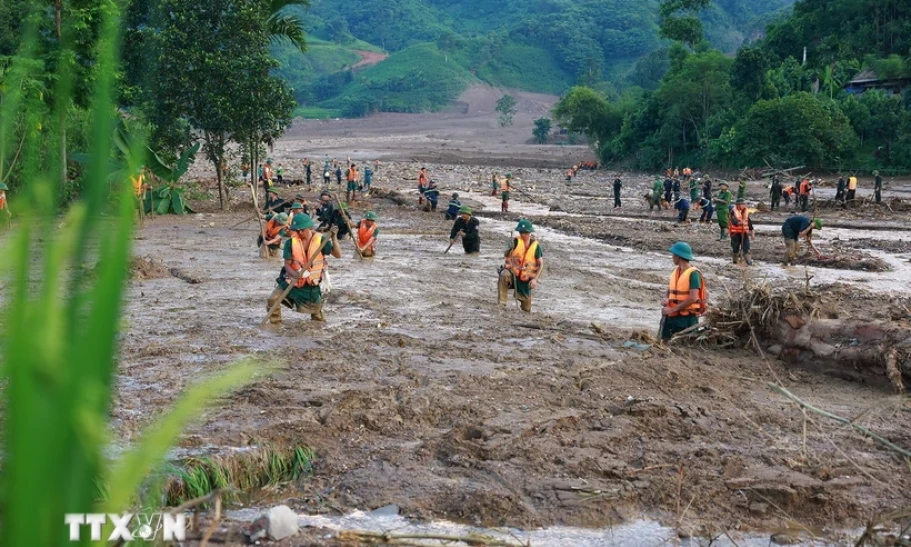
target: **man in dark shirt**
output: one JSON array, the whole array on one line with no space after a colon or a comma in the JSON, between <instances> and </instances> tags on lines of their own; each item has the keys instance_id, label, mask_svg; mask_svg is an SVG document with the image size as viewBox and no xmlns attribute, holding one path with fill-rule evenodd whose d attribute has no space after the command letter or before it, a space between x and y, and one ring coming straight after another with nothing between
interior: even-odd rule
<instances>
[{"instance_id":1,"label":"man in dark shirt","mask_svg":"<svg viewBox=\"0 0 911 547\"><path fill-rule=\"evenodd\" d=\"M457 237L461 234L463 247L466 254L476 254L480 252L480 245L479 222L477 218L473 217L471 209L466 206L459 208L459 215L453 225L450 235L450 243L454 243Z\"/></svg>"},{"instance_id":2,"label":"man in dark shirt","mask_svg":"<svg viewBox=\"0 0 911 547\"><path fill-rule=\"evenodd\" d=\"M622 208L620 195L622 186L622 181L618 176L613 183L614 208Z\"/></svg>"},{"instance_id":3,"label":"man in dark shirt","mask_svg":"<svg viewBox=\"0 0 911 547\"><path fill-rule=\"evenodd\" d=\"M881 203L882 199L882 194L883 182L881 177L878 171L872 171L875 178L874 183L874 198L876 203Z\"/></svg>"},{"instance_id":4,"label":"man in dark shirt","mask_svg":"<svg viewBox=\"0 0 911 547\"><path fill-rule=\"evenodd\" d=\"M327 226L334 213L335 208L331 200L331 195L327 192L322 192L320 195L320 205L316 211L316 217L321 223L320 227Z\"/></svg>"},{"instance_id":5,"label":"man in dark shirt","mask_svg":"<svg viewBox=\"0 0 911 547\"><path fill-rule=\"evenodd\" d=\"M847 182L843 174L840 174L837 184L835 200L838 201L844 201L845 195L845 191Z\"/></svg>"},{"instance_id":6,"label":"man in dark shirt","mask_svg":"<svg viewBox=\"0 0 911 547\"><path fill-rule=\"evenodd\" d=\"M703 189L703 196L707 199L712 200L712 180L707 177L703 183L702 191Z\"/></svg>"},{"instance_id":7,"label":"man in dark shirt","mask_svg":"<svg viewBox=\"0 0 911 547\"><path fill-rule=\"evenodd\" d=\"M778 178L773 176L770 192L770 200L771 204L770 207L772 211L779 209L783 189Z\"/></svg>"},{"instance_id":8,"label":"man in dark shirt","mask_svg":"<svg viewBox=\"0 0 911 547\"><path fill-rule=\"evenodd\" d=\"M798 257L799 247L798 239L805 238L808 245L815 253L818 258L821 254L812 242L812 233L813 229L822 229L823 221L817 218L812 220L804 216L797 215L789 218L782 224L782 233L785 241L786 249L786 256L784 262L785 266L795 263Z\"/></svg>"},{"instance_id":9,"label":"man in dark shirt","mask_svg":"<svg viewBox=\"0 0 911 547\"><path fill-rule=\"evenodd\" d=\"M275 213L282 213L287 211L290 204L288 201L279 197L277 192L274 188L270 188L267 192L267 201L265 205L264 213L274 212Z\"/></svg>"}]
</instances>

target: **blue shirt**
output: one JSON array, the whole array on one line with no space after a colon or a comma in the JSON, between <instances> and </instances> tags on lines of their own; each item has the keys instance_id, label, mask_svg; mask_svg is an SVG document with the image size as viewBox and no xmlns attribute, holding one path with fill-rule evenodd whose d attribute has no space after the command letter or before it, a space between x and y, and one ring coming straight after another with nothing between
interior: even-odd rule
<instances>
[{"instance_id":1,"label":"blue shirt","mask_svg":"<svg viewBox=\"0 0 911 547\"><path fill-rule=\"evenodd\" d=\"M674 208L678 210L688 210L690 209L690 205L689 201L684 198L682 198L675 204Z\"/></svg>"}]
</instances>

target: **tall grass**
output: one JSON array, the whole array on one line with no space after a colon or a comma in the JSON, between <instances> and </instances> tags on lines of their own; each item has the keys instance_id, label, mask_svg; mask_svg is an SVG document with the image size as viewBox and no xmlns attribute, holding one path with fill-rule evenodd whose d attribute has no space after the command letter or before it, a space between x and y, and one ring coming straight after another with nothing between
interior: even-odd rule
<instances>
[{"instance_id":1,"label":"tall grass","mask_svg":"<svg viewBox=\"0 0 911 547\"><path fill-rule=\"evenodd\" d=\"M116 372L118 326L123 304L133 225L133 203L127 184L116 190L120 195L111 200L109 156L115 116L114 89L117 66L119 3L106 1L95 62L98 69L93 92L90 156L79 198L66 209L62 225L53 215L61 204L59 137L62 128L54 120L66 119L55 114L45 117L15 90L36 64L37 27L32 22L24 34L22 47L5 86L0 107L0 134L9 136L17 119L44 129L27 139L22 150L24 164L31 166L14 197L18 220L0 252L0 282L3 288L2 376L4 419L0 491L0 545L40 547L70 544L64 520L64 513L125 512L134 500L139 486L152 468L158 466L186 423L199 414L203 404L248 380L253 373L253 363L239 364L189 390L175 407L144 434L139 443L116 463L108 462L101 453L108 441L113 376ZM61 62L56 75L55 108L68 108L73 87L67 62ZM97 503L98 484L106 484L106 500ZM103 216L111 202L119 204L106 221ZM97 275L89 278L75 273L93 268ZM61 58L68 58L71 47L64 43ZM23 18L33 22L45 13Z\"/></svg>"}]
</instances>

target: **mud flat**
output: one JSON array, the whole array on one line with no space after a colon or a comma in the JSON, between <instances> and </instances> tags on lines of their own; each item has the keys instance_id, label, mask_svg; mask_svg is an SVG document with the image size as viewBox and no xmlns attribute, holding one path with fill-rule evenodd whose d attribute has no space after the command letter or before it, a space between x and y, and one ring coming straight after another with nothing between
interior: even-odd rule
<instances>
[{"instance_id":1,"label":"mud flat","mask_svg":"<svg viewBox=\"0 0 911 547\"><path fill-rule=\"evenodd\" d=\"M901 242L909 219L900 212L867 221L896 223L894 234L858 229L821 230L816 239L824 253L869 257L886 263L882 272L827 264L784 269L777 264L783 248L773 228L787 213L756 215L769 224L755 240L755 266L747 271L730 264L729 249L712 228L670 223L673 210L652 215L632 197L621 212L610 209L610 172L584 173L567 188L559 169L510 167L519 182L508 214L502 215L486 181L497 167L426 164L443 190L440 209L453 190L481 214L482 253L466 257L457 246L444 256L450 224L439 214L418 211L412 182L421 163L389 161L378 171L376 196L352 205L355 219L369 209L379 213L381 233L377 259L360 262L345 241L343 259L330 261L332 289L327 298L325 325L285 310L283 327L264 331L257 328L281 263L257 257L255 222L228 229L248 215L250 204L234 203L235 213L150 218L137 236L134 253L200 282L192 284L171 275L134 280L130 287L114 418L117 435L126 443L189 384L245 355L284 363L281 371L228 397L181 439L180 453L214 453L267 443L311 445L318 455L313 476L280 489L249 494L247 508L285 502L315 525L287 544L351 545L337 538L342 516L395 503L403 516L418 524L441 520L476 527L540 528L574 527L606 535L612 527L645 519L664 543L678 532L700 538L764 538L797 525L835 544L875 516L908 505L909 472L900 458L848 429L801 411L763 383L777 380L804 401L855 421L901 446L911 447L907 400L893 394L885 375L865 374L837 378L816 367L760 359L753 350L650 346L671 264L665 249L676 239L692 240L714 299L742 288L745 280L781 284L838 284L844 316L875 317L907 326L911 311L902 311L909 256L905 248L838 247L868 240ZM537 221L547 269L530 315L496 304L496 271L518 216ZM644 193L647 175L623 174L629 196ZM568 532L555 542L527 535L533 545L589 544ZM232 545L244 518L226 523L216 536ZM285 190L316 198L316 187ZM837 211L825 216L834 225L842 218Z\"/></svg>"}]
</instances>

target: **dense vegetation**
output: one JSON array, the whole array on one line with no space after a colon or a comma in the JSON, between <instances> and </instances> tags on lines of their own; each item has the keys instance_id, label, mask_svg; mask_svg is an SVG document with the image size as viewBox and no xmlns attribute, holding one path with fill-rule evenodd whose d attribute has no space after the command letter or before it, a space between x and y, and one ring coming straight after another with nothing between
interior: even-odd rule
<instances>
[{"instance_id":1,"label":"dense vegetation","mask_svg":"<svg viewBox=\"0 0 911 547\"><path fill-rule=\"evenodd\" d=\"M537 92L562 93L577 82L616 92L631 85L654 88L668 67L666 43L659 34L659 0L505 0L497 2L482 0L365 0L355 3L338 0L313 0L310 10L300 10L309 34L333 45L336 58L348 57L346 66L317 66L305 56L286 48L275 52L281 64L278 74L293 83L299 103L308 107L321 106L351 117L374 111L418 111L441 108L473 81ZM718 0L701 13L709 41L723 51L733 52L770 17L793 0L754 2L743 0ZM346 69L357 61L350 56L355 50L379 48L391 54L382 67L353 73Z\"/></svg>"},{"instance_id":2,"label":"dense vegetation","mask_svg":"<svg viewBox=\"0 0 911 547\"><path fill-rule=\"evenodd\" d=\"M669 69L653 90L628 91L622 94L593 87L576 87L565 95L554 112L564 126L589 135L604 162L625 162L636 168L653 169L667 166L708 165L736 168L766 165L803 165L822 169L891 170L911 167L911 4L897 0L798 0L791 15L771 22L764 37L741 48L733 58L697 39L690 48L682 38L668 50ZM902 81L903 91L873 89L862 93L850 93L845 86L863 69L866 75ZM665 0L664 4L694 2L701 0Z\"/></svg>"}]
</instances>

